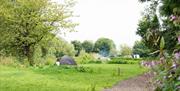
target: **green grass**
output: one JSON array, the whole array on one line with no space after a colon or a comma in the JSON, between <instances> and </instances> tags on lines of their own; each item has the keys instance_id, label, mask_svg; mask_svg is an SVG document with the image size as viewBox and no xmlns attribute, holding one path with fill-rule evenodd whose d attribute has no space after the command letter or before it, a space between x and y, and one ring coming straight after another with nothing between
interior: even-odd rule
<instances>
[{"instance_id":1,"label":"green grass","mask_svg":"<svg viewBox=\"0 0 180 91\"><path fill-rule=\"evenodd\" d=\"M0 65L0 91L99 91L103 89L104 88L108 88L120 81L137 75L140 74L146 70L141 68L136 64L86 64L84 65L80 65L80 67L67 67L47 66L43 67L39 68L40 67L26 68L16 68L4 66ZM118 71L118 68L120 68L120 71Z\"/></svg>"}]
</instances>

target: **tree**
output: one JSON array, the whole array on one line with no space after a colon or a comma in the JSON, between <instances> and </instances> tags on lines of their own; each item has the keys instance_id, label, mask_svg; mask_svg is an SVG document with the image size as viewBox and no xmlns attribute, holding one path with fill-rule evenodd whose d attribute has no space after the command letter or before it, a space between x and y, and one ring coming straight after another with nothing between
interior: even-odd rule
<instances>
[{"instance_id":1,"label":"tree","mask_svg":"<svg viewBox=\"0 0 180 91\"><path fill-rule=\"evenodd\" d=\"M37 45L44 45L41 43L44 43L50 39L54 37L58 30L73 30L74 28L77 24L73 23L72 24L71 18L73 14L70 8L74 6L74 2L68 1L63 4L58 4L54 3L50 0L2 0L0 1L1 5L0 16L0 36L1 34L0 39L3 40L0 44L1 45L0 50L4 51L8 54L20 57L20 58L24 57L28 59L30 65L32 66L34 65L34 61L33 56Z\"/></svg>"},{"instance_id":2,"label":"tree","mask_svg":"<svg viewBox=\"0 0 180 91\"><path fill-rule=\"evenodd\" d=\"M150 5L148 6L144 12L144 13L143 17L139 23L139 28L138 26L137 34L141 36L145 42L146 46L152 50L154 51L159 49L160 40L162 36L163 36L166 41L165 42L165 48L164 48L169 54L173 53L174 50L176 46L177 36L179 32L180 28L180 20L179 15L180 17L179 5L180 1L178 0L139 0L144 2L147 1L148 1ZM158 7L159 6L161 7ZM157 15L158 14L160 15Z\"/></svg>"},{"instance_id":3,"label":"tree","mask_svg":"<svg viewBox=\"0 0 180 91\"><path fill-rule=\"evenodd\" d=\"M151 51L145 44L142 40L140 41L136 41L133 47L133 54L139 54L141 58L142 57L148 57L150 55Z\"/></svg>"},{"instance_id":4,"label":"tree","mask_svg":"<svg viewBox=\"0 0 180 91\"><path fill-rule=\"evenodd\" d=\"M180 6L180 1L178 0L163 0L162 2L162 6L160 8L159 12L161 16L161 17L165 17L166 18L162 19L163 25L163 30L164 28L163 35L163 36L165 40L165 49L168 50L169 53L173 53L173 52L176 48L175 49L177 42L177 35L178 37L180 33L179 29L180 31L180 9L179 4Z\"/></svg>"},{"instance_id":5,"label":"tree","mask_svg":"<svg viewBox=\"0 0 180 91\"><path fill-rule=\"evenodd\" d=\"M180 56L180 17L180 0L147 0L151 2L158 2L155 4L159 6L160 7L153 10L155 10L160 14L158 18L158 19L162 21L155 21L158 23L162 22L161 23L160 32L160 38L157 40L161 42L158 44L159 48L158 50L161 63L161 64L156 71L156 75L159 77L156 77L156 82L158 79L159 83L155 84L157 88L154 90L159 91L168 91L179 90L179 86L178 82L179 82L177 78L179 77L180 71L179 72L180 66L179 60ZM171 56L166 56L165 50L167 50ZM148 9L152 10L154 9L150 8ZM147 1L145 0L140 0L143 1ZM149 23L153 23L152 21ZM165 79L163 78L166 77ZM145 30L147 30L146 28ZM169 58L171 59L168 59Z\"/></svg>"},{"instance_id":6,"label":"tree","mask_svg":"<svg viewBox=\"0 0 180 91\"><path fill-rule=\"evenodd\" d=\"M114 43L113 40L106 38L100 38L95 42L94 51L106 57L107 56L109 56L111 50L116 48Z\"/></svg>"},{"instance_id":7,"label":"tree","mask_svg":"<svg viewBox=\"0 0 180 91\"><path fill-rule=\"evenodd\" d=\"M74 56L75 53L74 46L63 39L61 38L55 38L50 42L48 43L51 45L49 49L52 49L49 51L53 52L54 55L55 53L56 58L62 57L62 56L66 55L70 56Z\"/></svg>"},{"instance_id":8,"label":"tree","mask_svg":"<svg viewBox=\"0 0 180 91\"><path fill-rule=\"evenodd\" d=\"M85 52L89 53L93 51L94 45L92 41L85 40L82 44L82 46L85 51Z\"/></svg>"},{"instance_id":9,"label":"tree","mask_svg":"<svg viewBox=\"0 0 180 91\"><path fill-rule=\"evenodd\" d=\"M121 44L123 45L120 45L120 54L123 56L131 56L132 54L132 48L125 44Z\"/></svg>"},{"instance_id":10,"label":"tree","mask_svg":"<svg viewBox=\"0 0 180 91\"><path fill-rule=\"evenodd\" d=\"M76 40L75 40L71 42L74 46L74 48L76 51L76 52L75 56L79 56L80 52L82 49L82 45L80 41Z\"/></svg>"},{"instance_id":11,"label":"tree","mask_svg":"<svg viewBox=\"0 0 180 91\"><path fill-rule=\"evenodd\" d=\"M146 46L150 49L154 51L157 51L155 50L159 49L160 38L162 34L161 31L160 26L161 28L159 21L157 13L156 15L157 10L156 10L158 5L158 1L153 0L153 1L148 4L150 5L146 7L144 13L143 11L143 16L141 20L139 22L138 26L137 31L136 33L141 36Z\"/></svg>"}]
</instances>

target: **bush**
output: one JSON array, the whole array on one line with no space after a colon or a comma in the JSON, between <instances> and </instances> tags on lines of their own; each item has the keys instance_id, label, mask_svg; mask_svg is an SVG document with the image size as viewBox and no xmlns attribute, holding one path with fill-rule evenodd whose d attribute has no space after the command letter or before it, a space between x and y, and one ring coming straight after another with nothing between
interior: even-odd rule
<instances>
[{"instance_id":1,"label":"bush","mask_svg":"<svg viewBox=\"0 0 180 91\"><path fill-rule=\"evenodd\" d=\"M0 65L3 65L13 67L22 67L23 68L29 66L28 62L26 61L28 60L22 60L18 61L17 58L13 57L8 56L10 57L6 57L0 56Z\"/></svg>"},{"instance_id":2,"label":"bush","mask_svg":"<svg viewBox=\"0 0 180 91\"><path fill-rule=\"evenodd\" d=\"M92 54L90 54L86 53L83 49L83 51L81 51L78 57L75 57L76 62L79 64L83 64L92 63L96 63L96 59L94 58ZM99 61L99 63L100 63L100 62Z\"/></svg>"},{"instance_id":3,"label":"bush","mask_svg":"<svg viewBox=\"0 0 180 91\"><path fill-rule=\"evenodd\" d=\"M174 64L170 61L172 60L167 60L169 61L165 64L158 65L158 66L152 69L155 73L156 71L155 81L154 79L154 84L156 87L155 91L178 91L180 90L179 86L180 88L180 65L172 66Z\"/></svg>"},{"instance_id":4,"label":"bush","mask_svg":"<svg viewBox=\"0 0 180 91\"><path fill-rule=\"evenodd\" d=\"M13 58L9 57L0 57L0 63L1 65L12 66L16 65L16 64Z\"/></svg>"},{"instance_id":5,"label":"bush","mask_svg":"<svg viewBox=\"0 0 180 91\"><path fill-rule=\"evenodd\" d=\"M54 65L57 59L53 56L49 56L47 57L46 57L45 61L45 65Z\"/></svg>"}]
</instances>

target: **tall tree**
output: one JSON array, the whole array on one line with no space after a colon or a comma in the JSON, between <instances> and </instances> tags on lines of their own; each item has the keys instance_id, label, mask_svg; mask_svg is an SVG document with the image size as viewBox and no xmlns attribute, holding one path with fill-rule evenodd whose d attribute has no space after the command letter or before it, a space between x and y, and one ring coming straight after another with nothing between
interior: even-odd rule
<instances>
[{"instance_id":1,"label":"tall tree","mask_svg":"<svg viewBox=\"0 0 180 91\"><path fill-rule=\"evenodd\" d=\"M71 42L74 46L74 48L76 51L76 52L75 56L79 56L80 52L82 49L82 45L80 41L76 40L75 40Z\"/></svg>"},{"instance_id":2,"label":"tall tree","mask_svg":"<svg viewBox=\"0 0 180 91\"><path fill-rule=\"evenodd\" d=\"M116 48L114 43L113 40L106 38L100 38L95 42L94 51L106 57L107 56L109 56L111 50Z\"/></svg>"},{"instance_id":3,"label":"tall tree","mask_svg":"<svg viewBox=\"0 0 180 91\"><path fill-rule=\"evenodd\" d=\"M130 47L126 44L122 44L121 46L120 44L120 54L123 56L128 56L132 55L132 48Z\"/></svg>"},{"instance_id":4,"label":"tall tree","mask_svg":"<svg viewBox=\"0 0 180 91\"><path fill-rule=\"evenodd\" d=\"M136 41L133 47L133 54L139 54L141 58L142 57L148 57L150 55L151 51L145 44L144 41L140 40L142 41Z\"/></svg>"},{"instance_id":5,"label":"tall tree","mask_svg":"<svg viewBox=\"0 0 180 91\"><path fill-rule=\"evenodd\" d=\"M157 13L156 15L158 5L158 1L154 0L145 8L145 11L143 13L143 18L139 21L138 28L136 33L141 36L146 46L150 48L151 50L155 51L159 49L159 46L158 46L160 42L161 32L160 26L161 28L159 21Z\"/></svg>"},{"instance_id":6,"label":"tall tree","mask_svg":"<svg viewBox=\"0 0 180 91\"><path fill-rule=\"evenodd\" d=\"M139 28L138 26L137 34L141 36L145 41L146 46L147 46L153 50L155 50L159 49L160 40L162 36L164 37L165 41L165 48L163 49L167 50L168 53L172 53L175 48L176 44L178 34L179 36L180 24L180 17L179 19L180 13L179 9L180 10L179 6L180 2L179 0L139 0L144 2L148 1L150 5L148 6L144 12L144 13L143 17L139 23ZM154 26L154 28L151 27ZM155 30L157 31L154 31Z\"/></svg>"},{"instance_id":7,"label":"tall tree","mask_svg":"<svg viewBox=\"0 0 180 91\"><path fill-rule=\"evenodd\" d=\"M0 3L1 3L0 18L0 36L1 34L0 39L3 40L0 44L1 46L0 50L5 50L9 54L14 55L20 57L25 57L28 59L30 66L34 65L33 55L37 45L44 45L41 43L47 43L42 41L48 41L47 37L48 38L52 38L58 30L73 30L74 28L77 24L73 23L72 24L71 18L73 15L71 8L72 7L74 6L74 2L68 1L63 4L58 4L54 3L50 0L1 0Z\"/></svg>"},{"instance_id":8,"label":"tall tree","mask_svg":"<svg viewBox=\"0 0 180 91\"><path fill-rule=\"evenodd\" d=\"M48 43L51 45L49 49L52 49L49 51L51 51L55 54L56 58L62 57L62 56L66 55L70 56L74 56L75 54L74 46L70 43L69 43L63 39L61 38L53 38L53 40Z\"/></svg>"},{"instance_id":9,"label":"tall tree","mask_svg":"<svg viewBox=\"0 0 180 91\"><path fill-rule=\"evenodd\" d=\"M82 44L82 46L85 51L85 52L89 53L93 51L94 45L92 41L85 40Z\"/></svg>"}]
</instances>

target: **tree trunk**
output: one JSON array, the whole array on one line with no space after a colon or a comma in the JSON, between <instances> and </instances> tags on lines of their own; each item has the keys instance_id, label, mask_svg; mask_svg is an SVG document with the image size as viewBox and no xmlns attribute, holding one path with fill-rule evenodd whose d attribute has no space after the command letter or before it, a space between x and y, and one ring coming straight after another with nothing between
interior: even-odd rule
<instances>
[{"instance_id":1,"label":"tree trunk","mask_svg":"<svg viewBox=\"0 0 180 91\"><path fill-rule=\"evenodd\" d=\"M33 59L34 53L34 46L30 45L32 46L26 46L25 49L25 53L27 54L25 54L28 60L30 66L33 66L34 64L34 57Z\"/></svg>"},{"instance_id":2,"label":"tree trunk","mask_svg":"<svg viewBox=\"0 0 180 91\"><path fill-rule=\"evenodd\" d=\"M29 53L28 56L29 65L32 66L34 65L34 61L33 54L31 53Z\"/></svg>"}]
</instances>

